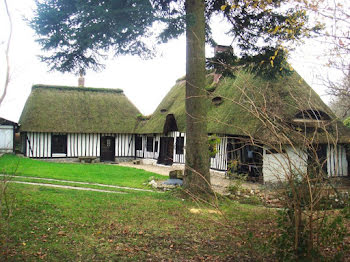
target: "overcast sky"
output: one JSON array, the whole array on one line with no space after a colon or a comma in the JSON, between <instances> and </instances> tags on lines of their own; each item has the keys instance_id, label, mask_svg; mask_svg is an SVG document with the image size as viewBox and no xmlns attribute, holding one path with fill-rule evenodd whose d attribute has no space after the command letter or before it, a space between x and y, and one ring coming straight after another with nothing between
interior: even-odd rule
<instances>
[{"instance_id":1,"label":"overcast sky","mask_svg":"<svg viewBox=\"0 0 350 262\"><path fill-rule=\"evenodd\" d=\"M137 57L128 56L118 57L106 61L106 69L99 73L88 71L85 77L85 85L90 87L121 88L134 105L145 115L151 114L178 78L182 77L185 73L185 38L182 37L159 47L159 55L154 59L144 61ZM0 117L14 121L18 121L24 105L33 84L43 84L76 86L78 79L76 75L49 72L46 64L39 62L37 56L40 52L40 48L35 42L34 32L29 28L23 20L23 16L30 16L34 7L34 0L10 0L9 4L14 26L12 43L10 52L11 66L11 80L7 96L4 102L0 107ZM321 65L325 63L324 56L324 47L317 41L308 41L305 45L298 47L297 51L293 53L289 61L296 70L315 90L327 103L329 98L325 96L325 88L318 84L318 75L336 74L327 70ZM3 87L5 72L4 42L8 35L8 23L2 0L0 6L0 71L1 89ZM230 45L232 39L225 35L226 29L218 18L214 25L214 37L219 44ZM212 50L207 47L207 56L212 56Z\"/></svg>"}]
</instances>

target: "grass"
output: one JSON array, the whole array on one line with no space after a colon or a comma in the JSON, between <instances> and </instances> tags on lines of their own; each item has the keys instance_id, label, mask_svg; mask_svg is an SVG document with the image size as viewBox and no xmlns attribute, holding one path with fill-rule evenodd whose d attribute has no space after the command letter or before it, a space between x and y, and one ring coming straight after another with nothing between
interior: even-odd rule
<instances>
[{"instance_id":1,"label":"grass","mask_svg":"<svg viewBox=\"0 0 350 262\"><path fill-rule=\"evenodd\" d=\"M144 184L148 179L149 177L153 176L157 179L165 179L165 177L160 175L142 170L137 170L133 168L123 167L115 165L97 164L64 163L47 162L20 157L13 155L7 154L0 157L0 173L7 174L16 174L17 176L30 177L50 178L55 179L105 184L122 186L140 188L147 188Z\"/></svg>"},{"instance_id":2,"label":"grass","mask_svg":"<svg viewBox=\"0 0 350 262\"><path fill-rule=\"evenodd\" d=\"M262 257L261 250L265 250L267 241L266 235L260 233L268 227L255 228L256 224L270 224L274 219L274 212L264 208L241 204L223 199L218 202L218 207L198 203L182 198L182 192L163 193L122 190L128 194L113 194L10 183L6 184L0 182L0 187L7 187L5 195L0 193L1 208L0 213L0 260L15 261L124 261L167 260L178 261L191 260L198 261L202 260L213 261L244 260L248 257ZM99 164L74 164L46 162L8 155L4 155L0 160L0 169L6 173L20 175L20 178L9 178L14 180L73 185L66 182L56 182L44 180L48 178L144 188L142 183L150 177L161 178L165 177L137 169ZM247 230L249 226L257 241L254 252L247 244L251 238ZM92 188L112 189L89 185ZM32 180L29 176L41 178ZM268 258L269 252L264 253ZM74 186L88 186L76 184Z\"/></svg>"},{"instance_id":3,"label":"grass","mask_svg":"<svg viewBox=\"0 0 350 262\"><path fill-rule=\"evenodd\" d=\"M14 184L9 184L7 194L12 212L8 221L2 216L1 220L0 236L3 241L0 249L1 257L11 261L25 260L30 261L42 260L49 261L144 261L148 259L159 261L163 259L176 261L191 260L216 260L223 261L246 256L251 252L244 244L246 240L246 229L248 225L262 224L273 218L273 212L265 209L244 205L221 202L221 208L225 216L209 211L214 209L207 206L199 206L194 202L178 198L169 193L160 194L144 192L135 192L125 195L88 192ZM194 209L200 212L190 212ZM253 229L260 234L260 230ZM226 220L225 215L231 218Z\"/></svg>"},{"instance_id":4,"label":"grass","mask_svg":"<svg viewBox=\"0 0 350 262\"><path fill-rule=\"evenodd\" d=\"M181 190L163 193L122 190L125 194L115 194L10 183L5 184L0 180L0 261L180 261L270 261L276 259L271 241L279 233L276 229L276 210L254 205L243 204L220 197L215 206L196 202L182 198L183 194ZM34 160L6 155L0 158L0 165L3 172L21 174L20 178L11 178L17 180L49 183L48 178L135 187L144 187L143 183L149 176L164 177L137 169L108 165L75 164L55 163ZM50 183L72 185L72 183L51 181ZM108 189L101 186L87 185L88 187ZM41 177L38 181L29 176ZM75 183L75 186L87 186Z\"/></svg>"}]
</instances>

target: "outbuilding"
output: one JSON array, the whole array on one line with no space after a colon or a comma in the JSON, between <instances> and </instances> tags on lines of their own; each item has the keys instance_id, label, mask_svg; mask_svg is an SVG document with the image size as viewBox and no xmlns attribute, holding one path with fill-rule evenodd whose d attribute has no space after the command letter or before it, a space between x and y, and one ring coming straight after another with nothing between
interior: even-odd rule
<instances>
[{"instance_id":1,"label":"outbuilding","mask_svg":"<svg viewBox=\"0 0 350 262\"><path fill-rule=\"evenodd\" d=\"M16 123L3 118L0 118L0 153L10 153L15 152L15 134L18 127L18 124Z\"/></svg>"}]
</instances>

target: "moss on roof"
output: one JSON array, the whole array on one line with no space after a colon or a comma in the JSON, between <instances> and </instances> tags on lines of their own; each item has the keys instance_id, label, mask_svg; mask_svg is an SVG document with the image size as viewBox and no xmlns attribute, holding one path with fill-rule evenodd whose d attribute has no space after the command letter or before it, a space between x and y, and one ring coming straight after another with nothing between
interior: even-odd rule
<instances>
[{"instance_id":1,"label":"moss on roof","mask_svg":"<svg viewBox=\"0 0 350 262\"><path fill-rule=\"evenodd\" d=\"M140 122L136 130L138 134L139 133L145 133L143 134L152 133L163 133L164 123L168 114L174 114L177 124L179 131L185 131L185 123L186 119L185 110L185 81L179 81L169 92L166 96L161 102L155 111L151 116L149 120Z\"/></svg>"},{"instance_id":2,"label":"moss on roof","mask_svg":"<svg viewBox=\"0 0 350 262\"><path fill-rule=\"evenodd\" d=\"M231 135L251 135L254 137L265 135L269 136L262 127L261 121L254 116L254 107L250 102L250 98L259 108L259 110L265 110L270 114L286 122L290 122L299 111L310 109L319 110L328 114L331 118L335 119L335 116L311 87L295 72L290 76L268 81L253 75L244 71L238 71L235 79L229 78L222 78L216 86L215 91L209 92L207 96L208 110L208 133L224 134ZM186 117L185 106L185 80L177 82L157 108L148 121L143 121L139 123L136 131L139 133L162 133L167 114L174 114L180 132L185 132L185 121ZM344 137L350 142L349 132L343 129L343 124L339 123L339 130L343 130ZM222 103L212 103L212 98L222 97Z\"/></svg>"},{"instance_id":3,"label":"moss on roof","mask_svg":"<svg viewBox=\"0 0 350 262\"><path fill-rule=\"evenodd\" d=\"M136 117L140 112L128 99L120 89L106 89L78 87L53 86L35 85L26 103L19 121L21 125L21 131L50 132L83 133L133 133L137 122Z\"/></svg>"},{"instance_id":4,"label":"moss on roof","mask_svg":"<svg viewBox=\"0 0 350 262\"><path fill-rule=\"evenodd\" d=\"M265 110L269 115L273 115L286 121L290 121L299 111L312 108L323 111L332 116L333 114L316 93L312 89L297 73L274 80L267 81L259 77L253 77L253 75L243 71L239 71L235 79L229 78L225 78L220 81L215 91L210 96L210 98L218 96L223 97L223 103L218 106L210 102L210 108L208 114L208 132L222 134L228 132L228 134L237 135L247 134L253 135L259 132L261 125L261 121L254 116L254 105L261 110Z\"/></svg>"}]
</instances>

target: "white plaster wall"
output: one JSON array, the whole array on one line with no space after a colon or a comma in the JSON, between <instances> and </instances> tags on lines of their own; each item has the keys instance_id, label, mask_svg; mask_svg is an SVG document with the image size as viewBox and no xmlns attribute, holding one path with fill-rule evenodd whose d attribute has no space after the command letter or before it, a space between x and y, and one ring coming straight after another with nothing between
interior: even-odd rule
<instances>
[{"instance_id":1,"label":"white plaster wall","mask_svg":"<svg viewBox=\"0 0 350 262\"><path fill-rule=\"evenodd\" d=\"M13 126L0 126L0 152L5 153L9 152L13 152Z\"/></svg>"},{"instance_id":2,"label":"white plaster wall","mask_svg":"<svg viewBox=\"0 0 350 262\"><path fill-rule=\"evenodd\" d=\"M264 148L263 155L263 174L264 182L272 182L285 181L287 176L292 172L296 174L302 174L307 172L307 154L302 150L298 148L294 149L289 146L284 148L286 153L280 154L267 154L266 151L267 148Z\"/></svg>"}]
</instances>

